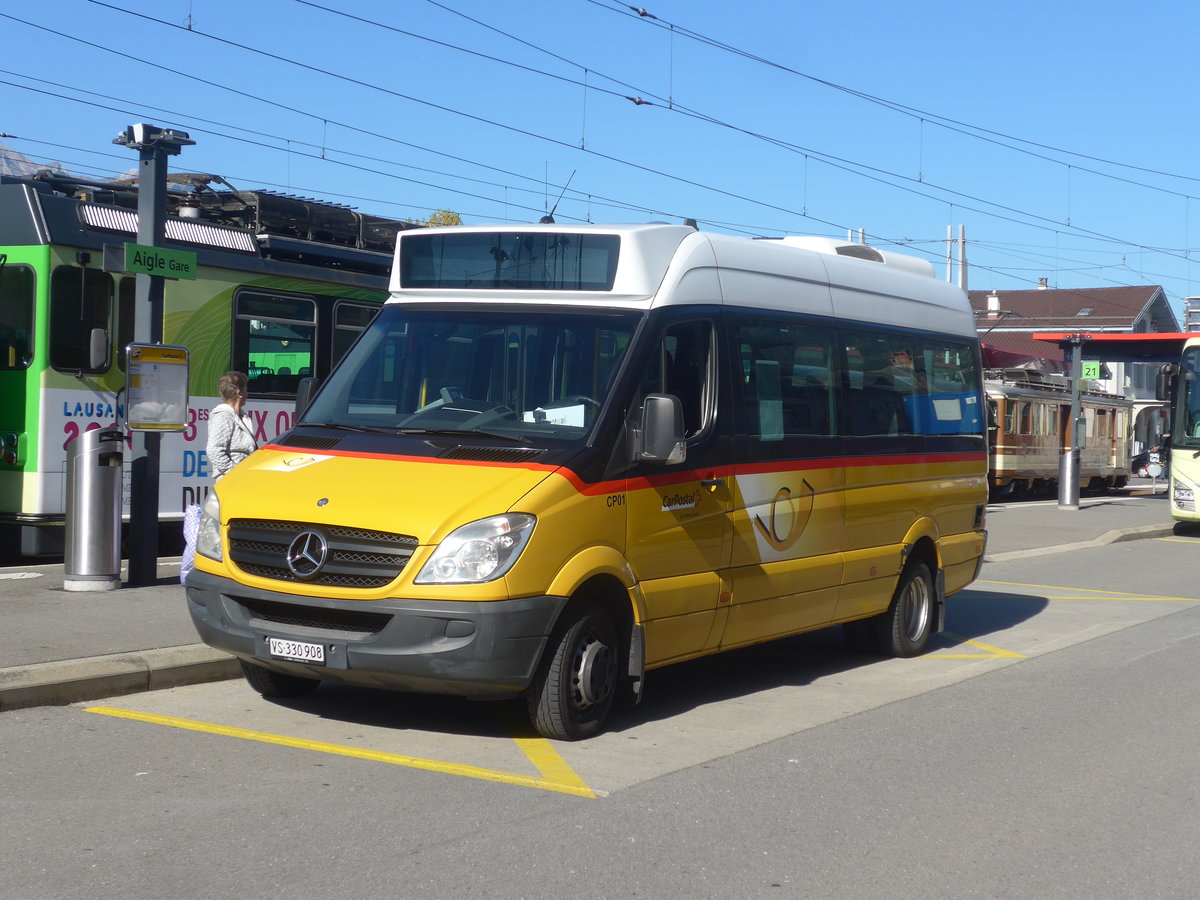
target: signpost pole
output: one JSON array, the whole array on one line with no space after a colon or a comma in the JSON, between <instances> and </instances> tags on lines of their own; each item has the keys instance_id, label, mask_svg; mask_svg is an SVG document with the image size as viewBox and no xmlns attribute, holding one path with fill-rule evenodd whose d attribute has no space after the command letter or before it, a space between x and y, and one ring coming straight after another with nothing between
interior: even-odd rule
<instances>
[{"instance_id":1,"label":"signpost pole","mask_svg":"<svg viewBox=\"0 0 1200 900\"><path fill-rule=\"evenodd\" d=\"M1070 335L1070 344L1066 349L1071 368L1071 409L1065 439L1059 467L1059 508L1079 510L1079 478L1081 451L1084 438L1081 417L1081 390L1083 363L1082 359L1084 335Z\"/></svg>"},{"instance_id":2,"label":"signpost pole","mask_svg":"<svg viewBox=\"0 0 1200 900\"><path fill-rule=\"evenodd\" d=\"M134 586L153 584L157 577L159 470L161 435L154 432L134 432L132 440L128 583ZM167 168L167 156L178 154L183 146L196 143L185 133L145 124L128 126L113 142L139 151L137 243L147 247L161 246L165 236ZM163 336L164 277L140 272L136 275L135 296L134 342L161 344Z\"/></svg>"}]
</instances>

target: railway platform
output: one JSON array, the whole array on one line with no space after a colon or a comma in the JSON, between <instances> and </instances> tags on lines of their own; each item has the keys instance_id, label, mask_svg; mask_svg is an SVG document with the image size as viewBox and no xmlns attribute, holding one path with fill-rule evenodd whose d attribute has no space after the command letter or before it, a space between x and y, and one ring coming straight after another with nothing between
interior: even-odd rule
<instances>
[{"instance_id":1,"label":"railway platform","mask_svg":"<svg viewBox=\"0 0 1200 900\"><path fill-rule=\"evenodd\" d=\"M102 697L235 677L240 670L234 659L199 642L186 609L177 556L160 558L155 584L101 592L65 592L62 563L10 565L0 570L0 711L25 707L71 703ZM987 523L990 537L984 564L1024 556L1059 553L1121 541L1164 536L1173 532L1163 481L1137 480L1124 490L1081 499L1079 510L1062 509L1053 501L989 504Z\"/></svg>"}]
</instances>

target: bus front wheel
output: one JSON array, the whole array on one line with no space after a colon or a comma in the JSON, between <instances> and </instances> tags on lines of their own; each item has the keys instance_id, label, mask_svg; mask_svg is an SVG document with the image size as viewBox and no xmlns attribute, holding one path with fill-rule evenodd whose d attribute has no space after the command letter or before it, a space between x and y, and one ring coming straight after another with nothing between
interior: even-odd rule
<instances>
[{"instance_id":1,"label":"bus front wheel","mask_svg":"<svg viewBox=\"0 0 1200 900\"><path fill-rule=\"evenodd\" d=\"M538 733L547 738L570 741L586 738L599 731L610 709L616 692L617 678L618 640L611 616L601 607L591 602L567 610L553 634L545 656L527 693L527 703L531 721Z\"/></svg>"},{"instance_id":2,"label":"bus front wheel","mask_svg":"<svg viewBox=\"0 0 1200 900\"><path fill-rule=\"evenodd\" d=\"M928 567L924 562L913 560L905 567L888 610L875 621L877 639L880 650L889 656L904 657L916 656L923 652L931 632L935 609L933 580Z\"/></svg>"}]
</instances>

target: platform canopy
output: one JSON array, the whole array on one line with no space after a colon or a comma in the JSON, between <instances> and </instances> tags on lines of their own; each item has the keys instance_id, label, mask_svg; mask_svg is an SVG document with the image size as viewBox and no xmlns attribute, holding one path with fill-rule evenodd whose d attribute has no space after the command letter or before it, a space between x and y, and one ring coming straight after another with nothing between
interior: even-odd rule
<instances>
[{"instance_id":1,"label":"platform canopy","mask_svg":"<svg viewBox=\"0 0 1200 900\"><path fill-rule=\"evenodd\" d=\"M1083 357L1104 362L1136 362L1159 363L1178 362L1185 342L1189 340L1200 340L1200 332L1116 333L1056 333L1042 332L1031 335L1035 340L1056 344L1064 350L1080 346Z\"/></svg>"}]
</instances>

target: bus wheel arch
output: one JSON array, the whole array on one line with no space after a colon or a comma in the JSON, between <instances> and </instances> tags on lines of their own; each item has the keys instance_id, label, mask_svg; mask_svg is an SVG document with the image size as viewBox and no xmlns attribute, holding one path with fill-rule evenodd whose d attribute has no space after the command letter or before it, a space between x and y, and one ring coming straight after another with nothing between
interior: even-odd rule
<instances>
[{"instance_id":1,"label":"bus wheel arch","mask_svg":"<svg viewBox=\"0 0 1200 900\"><path fill-rule=\"evenodd\" d=\"M888 610L874 620L876 639L880 650L890 657L912 657L922 653L941 616L939 611L938 582L928 564L926 555L913 553L909 558L902 572Z\"/></svg>"},{"instance_id":2,"label":"bus wheel arch","mask_svg":"<svg viewBox=\"0 0 1200 900\"><path fill-rule=\"evenodd\" d=\"M625 590L618 580L610 576L598 575L584 583L570 598L560 614L526 695L529 717L536 731L545 738L574 741L589 737L600 731L617 695L620 681L632 674L640 679L640 673L630 673L631 645L635 645L633 613Z\"/></svg>"},{"instance_id":3,"label":"bus wheel arch","mask_svg":"<svg viewBox=\"0 0 1200 900\"><path fill-rule=\"evenodd\" d=\"M937 540L935 531L929 530L911 542L911 551L906 554L905 567L915 560L924 563L932 579L933 599L933 612L932 633L939 633L944 630L945 612L945 600L944 571L942 565L941 550ZM934 524L930 523L931 530Z\"/></svg>"}]
</instances>

